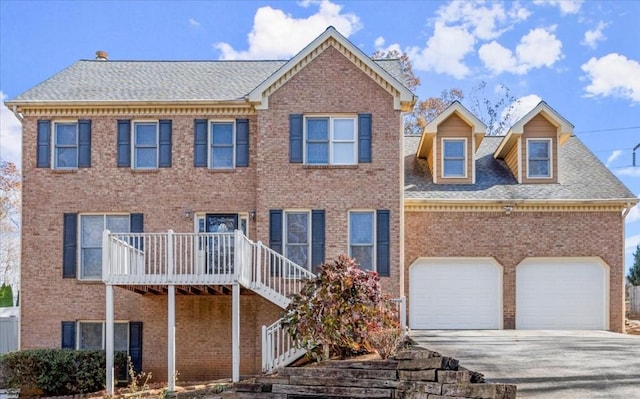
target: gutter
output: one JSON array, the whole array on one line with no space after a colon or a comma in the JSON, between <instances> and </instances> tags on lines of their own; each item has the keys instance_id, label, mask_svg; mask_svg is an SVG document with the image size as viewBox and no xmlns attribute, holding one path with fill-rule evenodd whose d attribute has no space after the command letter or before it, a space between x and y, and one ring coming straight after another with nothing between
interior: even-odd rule
<instances>
[{"instance_id":1,"label":"gutter","mask_svg":"<svg viewBox=\"0 0 640 399\"><path fill-rule=\"evenodd\" d=\"M627 218L626 217L635 204L629 202L628 201L622 213L622 217L623 221Z\"/></svg>"}]
</instances>

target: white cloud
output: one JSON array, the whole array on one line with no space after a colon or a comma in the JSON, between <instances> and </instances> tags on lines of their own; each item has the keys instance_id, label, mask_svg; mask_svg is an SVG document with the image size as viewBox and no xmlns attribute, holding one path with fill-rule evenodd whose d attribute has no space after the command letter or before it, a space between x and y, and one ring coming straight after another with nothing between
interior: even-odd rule
<instances>
[{"instance_id":1,"label":"white cloud","mask_svg":"<svg viewBox=\"0 0 640 399\"><path fill-rule=\"evenodd\" d=\"M579 12L581 7L584 0L534 0L534 4L539 5L544 5L555 6L559 8L562 15L570 14L574 14Z\"/></svg>"},{"instance_id":2,"label":"white cloud","mask_svg":"<svg viewBox=\"0 0 640 399\"><path fill-rule=\"evenodd\" d=\"M504 109L501 114L502 119L506 121L506 128L509 128L523 117L528 113L536 106L540 103L541 99L537 94L531 94L526 96L518 98L518 99Z\"/></svg>"},{"instance_id":3,"label":"white cloud","mask_svg":"<svg viewBox=\"0 0 640 399\"><path fill-rule=\"evenodd\" d=\"M22 128L21 124L12 111L7 108L4 104L4 102L8 97L0 90L0 158L3 160L13 162L19 167L21 167L21 160Z\"/></svg>"},{"instance_id":4,"label":"white cloud","mask_svg":"<svg viewBox=\"0 0 640 399\"><path fill-rule=\"evenodd\" d=\"M623 176L640 177L640 166L632 167L626 167L618 169L615 170L615 174L619 176Z\"/></svg>"},{"instance_id":5,"label":"white cloud","mask_svg":"<svg viewBox=\"0 0 640 399\"><path fill-rule=\"evenodd\" d=\"M376 50L376 52L386 53L393 52L391 51L397 52L401 55L403 53L399 44L398 43L394 43L389 45L385 47L385 39L381 36L377 38L376 38L374 42L374 46Z\"/></svg>"},{"instance_id":6,"label":"white cloud","mask_svg":"<svg viewBox=\"0 0 640 399\"><path fill-rule=\"evenodd\" d=\"M188 20L190 26L195 28L200 26L200 22L196 20L193 18L189 18L189 22Z\"/></svg>"},{"instance_id":7,"label":"white cloud","mask_svg":"<svg viewBox=\"0 0 640 399\"><path fill-rule=\"evenodd\" d=\"M606 97L611 96L629 99L640 104L640 63L617 53L611 53L599 58L593 57L586 63L581 66L582 70L587 73L586 77L590 82L585 88L588 97L595 97L599 96Z\"/></svg>"},{"instance_id":8,"label":"white cloud","mask_svg":"<svg viewBox=\"0 0 640 399\"><path fill-rule=\"evenodd\" d=\"M462 79L469 74L470 70L463 62L464 57L474 50L475 37L462 27L455 27L447 26L441 22L436 22L433 35L428 40L425 48L412 47L407 52L412 61L415 70L430 71L444 74L448 74L458 79Z\"/></svg>"},{"instance_id":9,"label":"white cloud","mask_svg":"<svg viewBox=\"0 0 640 399\"><path fill-rule=\"evenodd\" d=\"M633 223L637 221L640 221L640 204L638 204L630 210L625 220L627 224Z\"/></svg>"},{"instance_id":10,"label":"white cloud","mask_svg":"<svg viewBox=\"0 0 640 399\"><path fill-rule=\"evenodd\" d=\"M636 248L640 243L640 234L636 235L634 235L626 237L625 242L625 252L626 254L630 254L634 252Z\"/></svg>"},{"instance_id":11,"label":"white cloud","mask_svg":"<svg viewBox=\"0 0 640 399\"><path fill-rule=\"evenodd\" d=\"M248 36L249 50L241 51L235 50L229 43L219 42L214 44L214 48L221 52L221 59L267 59L276 58L285 59L293 56L319 35L329 26L334 26L343 36L348 37L360 29L361 25L359 17L352 13L342 13L342 6L335 4L328 0L318 1L305 1L297 4L305 8L311 5L318 5L318 12L306 18L296 18L270 6L261 7L255 12L253 29Z\"/></svg>"},{"instance_id":12,"label":"white cloud","mask_svg":"<svg viewBox=\"0 0 640 399\"><path fill-rule=\"evenodd\" d=\"M622 151L620 150L614 150L610 155L607 160L605 165L608 167L617 159L619 158L622 153Z\"/></svg>"},{"instance_id":13,"label":"white cloud","mask_svg":"<svg viewBox=\"0 0 640 399\"><path fill-rule=\"evenodd\" d=\"M602 33L607 24L601 21L597 25L594 29L585 31L584 40L580 43L593 49L597 47L598 42L606 40L606 36Z\"/></svg>"},{"instance_id":14,"label":"white cloud","mask_svg":"<svg viewBox=\"0 0 640 399\"><path fill-rule=\"evenodd\" d=\"M506 10L503 3L494 2L488 3L453 1L437 10L439 21L448 24L458 24L467 30L480 40L490 40L498 37L511 28L514 23L527 19L531 13L517 3L512 4L510 9Z\"/></svg>"},{"instance_id":15,"label":"white cloud","mask_svg":"<svg viewBox=\"0 0 640 399\"><path fill-rule=\"evenodd\" d=\"M537 28L529 31L526 35L522 37L514 52L504 47L495 41L482 45L478 52L480 58L486 68L497 74L504 72L508 72L520 75L527 73L530 69L545 67L551 67L559 60L563 58L562 49L562 42L555 36L554 32L556 27L553 26L549 28Z\"/></svg>"}]
</instances>

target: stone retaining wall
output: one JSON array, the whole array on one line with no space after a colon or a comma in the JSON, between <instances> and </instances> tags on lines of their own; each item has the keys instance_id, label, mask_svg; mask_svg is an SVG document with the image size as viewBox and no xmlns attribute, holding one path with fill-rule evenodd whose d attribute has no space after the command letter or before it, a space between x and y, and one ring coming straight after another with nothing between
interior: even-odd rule
<instances>
[{"instance_id":1,"label":"stone retaining wall","mask_svg":"<svg viewBox=\"0 0 640 399\"><path fill-rule=\"evenodd\" d=\"M420 399L459 399L463 398L504 399L516 399L516 385L492 384L485 383L482 374L467 370L459 366L458 360L421 348L417 347L398 353L392 360L352 361L330 361L307 367L288 367L280 369L277 376L255 378L235 385L235 392L223 394L223 398L287 399L324 398L371 398Z\"/></svg>"}]
</instances>

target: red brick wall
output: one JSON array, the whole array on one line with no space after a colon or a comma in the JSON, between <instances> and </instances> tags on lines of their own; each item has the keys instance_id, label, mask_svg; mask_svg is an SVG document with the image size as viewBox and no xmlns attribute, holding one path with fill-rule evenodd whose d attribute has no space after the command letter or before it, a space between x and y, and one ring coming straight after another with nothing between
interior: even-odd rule
<instances>
[{"instance_id":1,"label":"red brick wall","mask_svg":"<svg viewBox=\"0 0 640 399\"><path fill-rule=\"evenodd\" d=\"M609 329L618 332L624 331L622 292L623 286L622 282L624 270L622 226L623 222L620 212L515 212L508 216L501 212L453 212L405 212L405 278L408 282L410 265L419 257L492 257L503 266L503 306L504 328L515 329L516 277L516 266L527 257L599 257L610 266L610 298ZM405 295L409 298L409 283L405 287Z\"/></svg>"},{"instance_id":2,"label":"red brick wall","mask_svg":"<svg viewBox=\"0 0 640 399\"><path fill-rule=\"evenodd\" d=\"M257 170L257 236L265 243L269 242L268 218L270 209L325 209L326 240L325 245L326 258L333 259L339 254L348 252L348 211L352 209L389 209L391 230L391 278L383 278L383 288L393 295L399 294L400 234L399 236L401 200L400 176L401 114L393 109L393 97L333 48L329 47L315 59L269 97L269 110L258 111L260 134L258 139ZM289 135L289 117L291 113L347 114L372 113L372 163L365 163L352 167L331 168L311 167L289 163L288 139Z\"/></svg>"}]
</instances>

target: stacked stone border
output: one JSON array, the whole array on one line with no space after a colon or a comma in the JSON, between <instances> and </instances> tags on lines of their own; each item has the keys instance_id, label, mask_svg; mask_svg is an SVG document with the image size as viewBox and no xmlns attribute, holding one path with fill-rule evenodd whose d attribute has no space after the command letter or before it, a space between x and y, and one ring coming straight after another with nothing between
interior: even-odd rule
<instances>
[{"instance_id":1,"label":"stacked stone border","mask_svg":"<svg viewBox=\"0 0 640 399\"><path fill-rule=\"evenodd\" d=\"M511 399L516 398L516 385L485 383L483 375L460 367L458 360L442 356L438 353L419 347L398 352L394 359L386 360L359 360L329 361L306 367L288 367L280 369L276 376L254 378L235 384L234 391L222 395L223 398L288 399L323 398L384 398L407 399L452 399L456 398Z\"/></svg>"}]
</instances>

